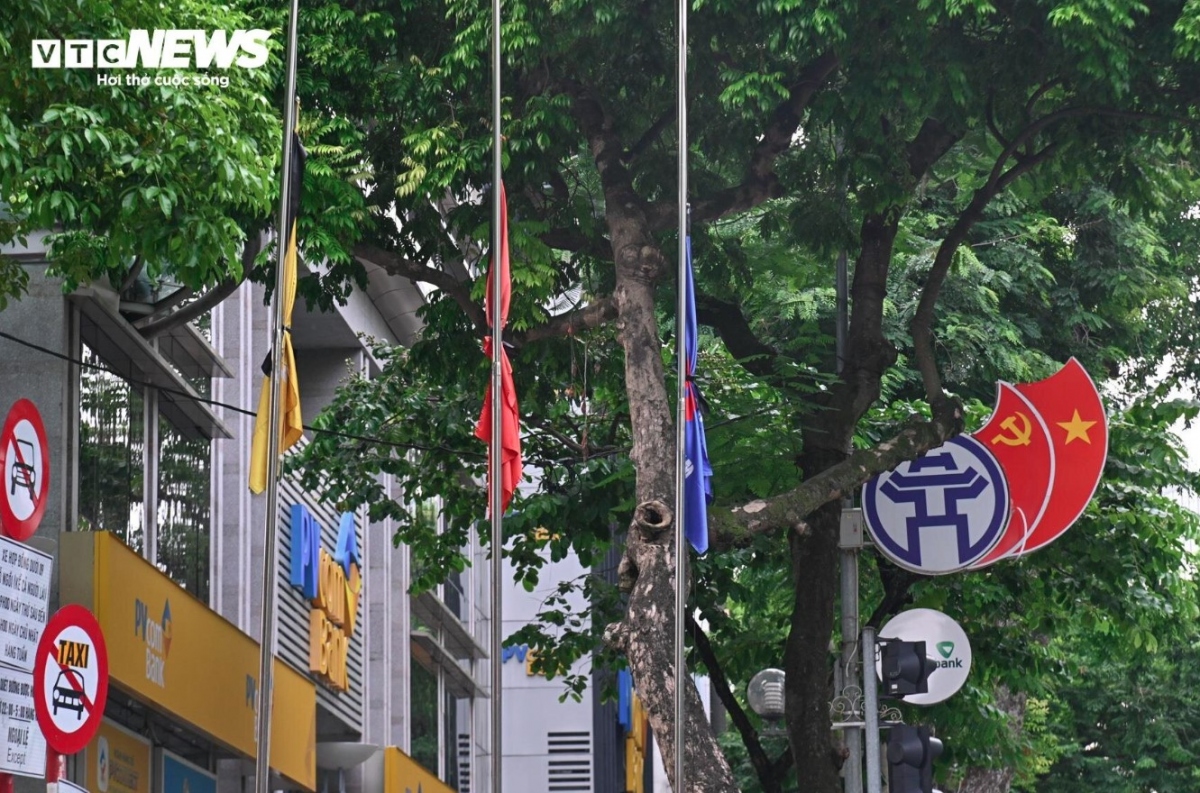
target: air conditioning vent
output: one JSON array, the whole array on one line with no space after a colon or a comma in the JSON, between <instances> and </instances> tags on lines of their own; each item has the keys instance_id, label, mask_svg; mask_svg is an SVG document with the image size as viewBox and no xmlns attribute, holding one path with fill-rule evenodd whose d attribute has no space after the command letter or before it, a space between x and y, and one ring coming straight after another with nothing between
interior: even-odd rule
<instances>
[{"instance_id":1,"label":"air conditioning vent","mask_svg":"<svg viewBox=\"0 0 1200 793\"><path fill-rule=\"evenodd\" d=\"M555 793L590 793L592 789L591 734L587 732L549 732L547 736L547 751L550 756L547 769L548 791Z\"/></svg>"}]
</instances>

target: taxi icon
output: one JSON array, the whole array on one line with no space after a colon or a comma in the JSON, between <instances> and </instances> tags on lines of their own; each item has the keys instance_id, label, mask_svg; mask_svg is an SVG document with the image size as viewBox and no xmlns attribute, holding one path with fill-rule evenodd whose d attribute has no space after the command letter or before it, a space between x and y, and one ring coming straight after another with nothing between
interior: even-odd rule
<instances>
[{"instance_id":1,"label":"taxi icon","mask_svg":"<svg viewBox=\"0 0 1200 793\"><path fill-rule=\"evenodd\" d=\"M54 716L61 709L73 711L77 714L77 719L82 719L84 707L83 700L83 692L76 689L68 676L69 672L64 670L59 672L53 688L52 705Z\"/></svg>"}]
</instances>

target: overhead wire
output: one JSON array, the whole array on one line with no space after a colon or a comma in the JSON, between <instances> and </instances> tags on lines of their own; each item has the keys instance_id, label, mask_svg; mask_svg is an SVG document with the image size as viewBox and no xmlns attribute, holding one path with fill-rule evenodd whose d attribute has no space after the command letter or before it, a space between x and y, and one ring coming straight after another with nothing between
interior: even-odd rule
<instances>
[{"instance_id":1,"label":"overhead wire","mask_svg":"<svg viewBox=\"0 0 1200 793\"><path fill-rule=\"evenodd\" d=\"M78 366L108 374L140 387L151 388L174 397L221 408L241 415L256 416L257 412L204 396L129 376L108 367L92 363L43 346L0 330L0 338ZM407 450L424 451L442 451L456 455L485 458L485 454L442 446L405 443L318 427L304 423L304 429L317 434L370 443Z\"/></svg>"},{"instance_id":2,"label":"overhead wire","mask_svg":"<svg viewBox=\"0 0 1200 793\"><path fill-rule=\"evenodd\" d=\"M215 399L130 376L111 368L86 361L46 347L4 331L0 331L0 338L77 366L117 377L133 385L153 389L179 399L183 399L224 409L241 415L256 416L256 411L234 405ZM318 435L323 435L406 450L419 451L440 451L456 455L486 460L487 455L483 453L437 445L398 442L377 437L318 427L310 424L303 424L304 429ZM760 416L775 410L777 406L769 406L752 412L715 422L708 426L710 430L723 427ZM585 459L619 456L630 452L632 447L619 447L604 453L587 455Z\"/></svg>"}]
</instances>

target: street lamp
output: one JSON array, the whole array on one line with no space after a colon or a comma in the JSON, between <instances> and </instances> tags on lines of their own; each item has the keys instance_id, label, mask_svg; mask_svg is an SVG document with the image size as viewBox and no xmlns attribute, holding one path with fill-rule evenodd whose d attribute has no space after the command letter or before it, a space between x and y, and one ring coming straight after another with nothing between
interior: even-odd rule
<instances>
[{"instance_id":1,"label":"street lamp","mask_svg":"<svg viewBox=\"0 0 1200 793\"><path fill-rule=\"evenodd\" d=\"M752 677L748 685L747 695L751 709L764 719L767 725L764 734L780 734L784 731L777 724L783 718L785 711L785 697L784 692L785 672L778 669L770 668L761 671Z\"/></svg>"}]
</instances>

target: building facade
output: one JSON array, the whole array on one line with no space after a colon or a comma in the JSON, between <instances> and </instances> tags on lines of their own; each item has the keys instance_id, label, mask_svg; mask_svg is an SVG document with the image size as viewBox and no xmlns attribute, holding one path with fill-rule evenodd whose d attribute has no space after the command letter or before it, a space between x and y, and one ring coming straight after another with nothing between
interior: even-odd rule
<instances>
[{"instance_id":1,"label":"building facade","mask_svg":"<svg viewBox=\"0 0 1200 793\"><path fill-rule=\"evenodd\" d=\"M270 321L261 288L247 284L200 321L169 328L154 325L153 304L169 298L170 285L91 285L64 296L61 282L48 275L43 236L35 235L26 247L3 251L21 261L30 275L30 293L0 313L0 413L22 398L36 404L46 430L49 488L44 518L26 546L51 558L50 610L78 602L96 613L109 649L111 686L101 729L88 747L67 761L67 778L95 793L239 793L253 784L265 502L248 491L250 444ZM368 522L364 512L339 514L291 481L283 481L278 505L277 632L271 748L272 786L279 790L394 793L483 790L488 783L487 654L478 638L488 635L487 565L478 563L421 597L409 596L408 552L392 548L392 525ZM311 315L298 306L294 336L305 416L315 417L350 370L370 376L375 369L362 334L394 343L412 342L422 296L412 284L394 282L369 266L372 281L335 312ZM437 521L436 493L418 509ZM45 783L18 778L18 792ZM464 551L481 561L475 544Z\"/></svg>"}]
</instances>

